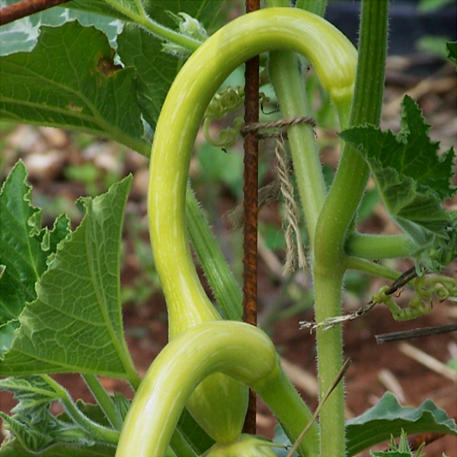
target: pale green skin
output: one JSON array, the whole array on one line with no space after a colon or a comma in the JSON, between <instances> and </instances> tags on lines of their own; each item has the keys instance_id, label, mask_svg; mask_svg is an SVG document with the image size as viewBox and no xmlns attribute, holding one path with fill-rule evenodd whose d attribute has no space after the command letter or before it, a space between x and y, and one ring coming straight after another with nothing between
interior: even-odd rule
<instances>
[{"instance_id":1,"label":"pale green skin","mask_svg":"<svg viewBox=\"0 0 457 457\"><path fill-rule=\"evenodd\" d=\"M276 457L275 453L272 449L272 447L281 447L274 444L250 435L241 435L237 441L227 445L215 444L205 455L205 457L241 457L239 456L248 457Z\"/></svg>"},{"instance_id":2,"label":"pale green skin","mask_svg":"<svg viewBox=\"0 0 457 457\"><path fill-rule=\"evenodd\" d=\"M160 276L168 307L170 340L187 329L202 322L220 318L203 289L192 261L186 232L184 211L186 186L190 156L195 138L208 103L226 77L237 67L249 58L262 52L277 49L293 50L306 56L313 66L323 86L330 94L339 112L342 125L346 125L354 84L356 65L356 52L349 40L330 24L321 18L305 11L289 8L271 8L244 15L226 25L212 36L190 57L177 76L166 98L157 124L151 156L148 204L151 239L157 271ZM217 374L199 387L190 400L189 408L194 417L213 438L220 442L232 442L240 433L247 405L247 392L244 386Z\"/></svg>"},{"instance_id":3,"label":"pale green skin","mask_svg":"<svg viewBox=\"0 0 457 457\"><path fill-rule=\"evenodd\" d=\"M148 204L151 239L157 269L159 273L169 309L171 338L192 325L202 321L217 318L217 314L202 287L191 258L185 224L184 206L190 154L207 105L222 82L235 68L254 55L273 49L290 49L301 53L308 58L316 71L323 86L331 95L336 105L345 112L351 100L355 76L356 50L345 36L323 19L305 11L291 8L270 8L242 16L223 27L200 46L188 60L179 73L170 89L162 109L156 128L151 154Z\"/></svg>"},{"instance_id":4,"label":"pale green skin","mask_svg":"<svg viewBox=\"0 0 457 457\"><path fill-rule=\"evenodd\" d=\"M277 416L284 419L283 424L291 439L295 440L312 416L281 369L279 357L271 340L263 331L249 324L232 321L214 321L199 324L177 337L164 348L149 368L135 396L124 423L115 457L163 457L184 406L195 388L205 377L216 372L222 372L255 389ZM317 427L313 426L299 448L300 456L314 456L318 454L319 441ZM233 449L231 446L217 446L213 449L214 455L228 457ZM255 450L253 438L245 442L246 449ZM226 456L220 448L227 450ZM259 451L266 447L261 445Z\"/></svg>"}]
</instances>

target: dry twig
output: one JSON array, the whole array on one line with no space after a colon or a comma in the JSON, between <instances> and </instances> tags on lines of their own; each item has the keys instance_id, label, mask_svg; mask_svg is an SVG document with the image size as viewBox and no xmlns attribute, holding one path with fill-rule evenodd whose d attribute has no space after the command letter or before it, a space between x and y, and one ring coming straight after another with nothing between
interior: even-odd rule
<instances>
[{"instance_id":1,"label":"dry twig","mask_svg":"<svg viewBox=\"0 0 457 457\"><path fill-rule=\"evenodd\" d=\"M327 330L338 324L348 321L356 319L368 313L377 303L371 300L368 303L364 304L354 312L349 314L334 317L326 319L320 322L306 321L299 321L300 329L308 328L312 331L323 326L323 330ZM384 293L387 295L392 295L400 289L411 280L415 278L417 274L415 267L412 267L395 280L391 287Z\"/></svg>"},{"instance_id":2,"label":"dry twig","mask_svg":"<svg viewBox=\"0 0 457 457\"><path fill-rule=\"evenodd\" d=\"M289 450L286 457L292 457L294 453L297 449L304 438L306 434L319 414L322 407L325 403L333 391L337 386L344 376L351 363L351 359L346 359L340 371L332 384L324 395L320 401L311 418L293 445Z\"/></svg>"},{"instance_id":3,"label":"dry twig","mask_svg":"<svg viewBox=\"0 0 457 457\"><path fill-rule=\"evenodd\" d=\"M399 381L391 371L387 369L383 369L379 371L378 377L379 381L398 398L401 402L405 402L406 398L402 387Z\"/></svg>"},{"instance_id":4,"label":"dry twig","mask_svg":"<svg viewBox=\"0 0 457 457\"><path fill-rule=\"evenodd\" d=\"M394 332L390 333L375 335L376 342L379 344L401 340L410 339L427 336L440 334L452 332L457 330L457 324L451 324L447 325L428 327L413 329L405 331Z\"/></svg>"},{"instance_id":5,"label":"dry twig","mask_svg":"<svg viewBox=\"0 0 457 457\"><path fill-rule=\"evenodd\" d=\"M318 394L318 384L316 378L311 374L302 368L283 358L281 358L281 364L285 373L290 379L295 386L301 389L311 396L314 396Z\"/></svg>"},{"instance_id":6,"label":"dry twig","mask_svg":"<svg viewBox=\"0 0 457 457\"><path fill-rule=\"evenodd\" d=\"M455 382L457 381L457 373L453 370L440 361L419 349L407 343L401 343L399 346L399 350L406 355L435 372Z\"/></svg>"}]
</instances>

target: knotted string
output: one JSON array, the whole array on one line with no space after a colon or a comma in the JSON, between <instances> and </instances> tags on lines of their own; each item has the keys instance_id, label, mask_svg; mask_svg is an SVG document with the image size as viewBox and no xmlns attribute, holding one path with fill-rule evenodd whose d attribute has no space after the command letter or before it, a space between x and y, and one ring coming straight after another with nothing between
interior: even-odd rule
<instances>
[{"instance_id":1,"label":"knotted string","mask_svg":"<svg viewBox=\"0 0 457 457\"><path fill-rule=\"evenodd\" d=\"M286 275L294 271L298 268L304 268L306 265L306 257L301 237L298 221L298 210L294 196L294 188L290 179L289 168L284 142L288 134L283 130L288 127L300 124L307 124L313 127L313 131L316 126L316 122L311 118L307 116L300 116L295 118L287 120L281 120L263 123L252 123L241 127L240 132L243 136L250 132L256 132L258 139L272 138L276 138L275 155L278 166L278 172L280 191L283 198L286 211L286 214L282 224L285 232L286 252L286 259L283 268L283 274ZM259 132L270 129L280 129L280 131L272 132Z\"/></svg>"}]
</instances>

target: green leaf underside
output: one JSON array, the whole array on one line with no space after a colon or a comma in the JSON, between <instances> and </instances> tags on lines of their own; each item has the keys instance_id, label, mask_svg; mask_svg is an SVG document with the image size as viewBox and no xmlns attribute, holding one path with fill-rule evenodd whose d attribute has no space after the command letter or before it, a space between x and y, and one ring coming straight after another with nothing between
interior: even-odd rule
<instances>
[{"instance_id":1,"label":"green leaf underside","mask_svg":"<svg viewBox=\"0 0 457 457\"><path fill-rule=\"evenodd\" d=\"M144 0L143 2L147 13L152 19L166 26L175 28L177 26L166 11L169 11L176 14L180 12L184 12L197 19L207 28L210 28L223 4L223 0L189 0L185 1L181 0L167 0L165 9L163 0Z\"/></svg>"},{"instance_id":2,"label":"green leaf underside","mask_svg":"<svg viewBox=\"0 0 457 457\"><path fill-rule=\"evenodd\" d=\"M114 447L103 445L96 445L86 447L67 445L56 445L39 454L40 457L114 457L116 450ZM14 439L3 443L0 449L0 457L36 457L37 454L25 450L18 440Z\"/></svg>"},{"instance_id":3,"label":"green leaf underside","mask_svg":"<svg viewBox=\"0 0 457 457\"><path fill-rule=\"evenodd\" d=\"M373 452L370 454L374 457L411 457L412 455L411 453L395 451L385 451L381 452Z\"/></svg>"},{"instance_id":4,"label":"green leaf underside","mask_svg":"<svg viewBox=\"0 0 457 457\"><path fill-rule=\"evenodd\" d=\"M85 215L79 227L59 246L53 262L37 284L37 299L26 307L19 318L20 325L11 348L0 365L0 375L22 375L42 373L74 372L100 374L122 378L128 377L128 370L133 367L123 336L119 295L119 252L123 213L131 181L130 177L112 186L107 193L93 199L85 198L81 200L85 210Z\"/></svg>"},{"instance_id":5,"label":"green leaf underside","mask_svg":"<svg viewBox=\"0 0 457 457\"><path fill-rule=\"evenodd\" d=\"M416 103L406 95L402 104L403 109L400 133L395 137L391 131L383 132L372 126L354 127L341 133L341 137L357 146L369 164L386 207L398 225L413 239L417 247L416 257L430 269L435 270L451 261L457 252L455 218L452 212L445 211L441 205L443 200L452 196L456 190L450 183L455 152L451 149L438 156L439 144L431 141L427 133L430 127L425 124L422 114ZM444 249L447 255L443 259Z\"/></svg>"},{"instance_id":6,"label":"green leaf underside","mask_svg":"<svg viewBox=\"0 0 457 457\"><path fill-rule=\"evenodd\" d=\"M214 442L206 433L195 421L188 411L184 409L179 420L178 428L183 437L190 443L193 448L199 455L202 454L210 448L214 443Z\"/></svg>"},{"instance_id":7,"label":"green leaf underside","mask_svg":"<svg viewBox=\"0 0 457 457\"><path fill-rule=\"evenodd\" d=\"M41 250L40 227L32 227L29 222L34 223L39 217L40 211L32 206L29 198L30 188L26 183L26 169L20 161L14 168L0 190L0 264L5 265L0 281L0 321L4 323L11 319L17 318L26 302L35 299L34 285L46 268L46 254ZM30 235L33 228L38 234Z\"/></svg>"},{"instance_id":8,"label":"green leaf underside","mask_svg":"<svg viewBox=\"0 0 457 457\"><path fill-rule=\"evenodd\" d=\"M2 45L0 48L0 55L7 55L18 52L31 51L36 44L40 31L40 26L50 26L57 27L69 22L77 20L82 25L87 27L93 26L104 32L110 41L111 45L115 45L116 38L122 27L122 23L115 20L111 17L79 10L56 6L4 25L0 29L0 41ZM0 0L0 7L8 5L17 2L17 0ZM65 4L68 6L72 5L75 1Z\"/></svg>"},{"instance_id":9,"label":"green leaf underside","mask_svg":"<svg viewBox=\"0 0 457 457\"><path fill-rule=\"evenodd\" d=\"M11 377L0 381L0 390L11 390L19 404L12 410L13 416L1 415L6 425L14 435L13 439L0 449L0 456L7 455L22 455L26 456L33 455L57 456L64 455L64 451L70 456L75 455L114 456L114 447L110 445L96 446L94 441L87 437L73 419L64 412L55 417L51 414L49 408L51 403L59 399L59 393L54 390L47 380L47 376L30 376L26 377ZM106 418L98 405L91 404L78 400L75 405L89 419L105 426L109 426ZM116 394L118 401L128 405L128 400L120 394ZM80 449L88 451L85 455ZM13 449L18 454L13 454Z\"/></svg>"},{"instance_id":10,"label":"green leaf underside","mask_svg":"<svg viewBox=\"0 0 457 457\"><path fill-rule=\"evenodd\" d=\"M174 13L185 12L201 21L207 26L211 25L223 2L222 0L167 0L165 9L163 0L144 0L136 2L131 0L73 0L67 7L86 11L102 15L110 16L128 21L132 20L132 16L142 16L142 11L137 4L142 3L146 12L153 20L169 27L174 27L175 25L168 15L164 11L166 10Z\"/></svg>"},{"instance_id":11,"label":"green leaf underside","mask_svg":"<svg viewBox=\"0 0 457 457\"><path fill-rule=\"evenodd\" d=\"M284 448L280 448L275 451L278 457L286 457L288 453L291 443L280 423L275 425L274 431L274 435L273 442L280 445L284 445ZM298 457L298 453L294 452L293 457Z\"/></svg>"},{"instance_id":12,"label":"green leaf underside","mask_svg":"<svg viewBox=\"0 0 457 457\"><path fill-rule=\"evenodd\" d=\"M123 20L128 21L130 20L128 16L118 9L117 9L112 5L116 4L120 4L124 2L110 2L103 0L73 0L64 6L69 8L88 12ZM138 11L136 7L132 5L133 9L128 8L127 11L133 12ZM127 2L131 4L134 2ZM111 5L108 3L112 3Z\"/></svg>"},{"instance_id":13,"label":"green leaf underside","mask_svg":"<svg viewBox=\"0 0 457 457\"><path fill-rule=\"evenodd\" d=\"M132 25L127 25L118 38L118 52L124 65L135 67L138 78L138 100L143 116L151 126L155 126L160 110L170 86L182 64L182 60L161 51L163 42L148 32ZM166 10L174 13L185 12L199 20L206 26L210 25L223 3L221 0L198 0L182 2L181 0L167 1ZM145 8L152 19L175 30L176 26L165 12L162 1L145 1Z\"/></svg>"},{"instance_id":14,"label":"green leaf underside","mask_svg":"<svg viewBox=\"0 0 457 457\"><path fill-rule=\"evenodd\" d=\"M30 199L31 188L26 183L26 169L20 160L13 169L4 183L0 191L0 265L2 265L2 273L0 277L0 358L6 349L10 346L15 330L18 326L17 319L27 302L32 301L36 298L35 284L46 269L54 254L60 241L68 235L70 229L68 218L63 215L56 219L52 230L41 229L41 211L32 206Z\"/></svg>"},{"instance_id":15,"label":"green leaf underside","mask_svg":"<svg viewBox=\"0 0 457 457\"><path fill-rule=\"evenodd\" d=\"M41 376L31 376L27 377L11 377L0 380L0 390L12 391L18 403L12 410L12 413L27 415L32 424L40 421L42 415L43 409L47 410L50 403L56 399L56 392L51 388L49 384L45 382Z\"/></svg>"},{"instance_id":16,"label":"green leaf underside","mask_svg":"<svg viewBox=\"0 0 457 457\"><path fill-rule=\"evenodd\" d=\"M93 444L93 441L88 439L80 427L71 423L61 421L50 412L50 404L59 399L59 394L49 382L49 377L36 375L27 377L11 377L0 381L0 389L12 391L18 403L12 410L12 417L0 412L3 423L3 427L11 432L24 451L35 453L40 453L60 442L80 443L80 445Z\"/></svg>"},{"instance_id":17,"label":"green leaf underside","mask_svg":"<svg viewBox=\"0 0 457 457\"><path fill-rule=\"evenodd\" d=\"M169 88L180 67L181 61L174 57L161 51L163 43L148 32L135 26L127 24L118 38L118 52L124 64L130 67L134 67L137 73L138 101L141 111L145 119L151 126L155 126L163 103Z\"/></svg>"},{"instance_id":18,"label":"green leaf underside","mask_svg":"<svg viewBox=\"0 0 457 457\"><path fill-rule=\"evenodd\" d=\"M450 434L457 436L457 427L455 421L449 418L444 410L440 409L431 400L426 400L417 408L401 406L392 393L387 392L376 405L361 415L346 422L346 429L348 456L352 456L373 445L388 440L392 436L397 437L401 435L402 428L408 434L431 432Z\"/></svg>"},{"instance_id":19,"label":"green leaf underside","mask_svg":"<svg viewBox=\"0 0 457 457\"><path fill-rule=\"evenodd\" d=\"M105 35L93 27L85 28L74 21L57 28L43 27L37 44L31 52L22 52L0 58L0 119L83 130L92 133L111 138L132 146L143 143L140 139L143 132L139 109L137 108L133 69L120 69L113 64L114 51L110 47Z\"/></svg>"},{"instance_id":20,"label":"green leaf underside","mask_svg":"<svg viewBox=\"0 0 457 457\"><path fill-rule=\"evenodd\" d=\"M457 70L457 41L453 41L455 42L448 42L447 44L448 56L449 60L455 64Z\"/></svg>"}]
</instances>

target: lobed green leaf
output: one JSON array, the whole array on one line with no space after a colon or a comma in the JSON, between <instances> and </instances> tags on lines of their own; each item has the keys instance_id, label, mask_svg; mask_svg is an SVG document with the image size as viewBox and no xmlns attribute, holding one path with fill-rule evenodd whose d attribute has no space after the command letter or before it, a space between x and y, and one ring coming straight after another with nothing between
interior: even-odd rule
<instances>
[{"instance_id":1,"label":"lobed green leaf","mask_svg":"<svg viewBox=\"0 0 457 457\"><path fill-rule=\"evenodd\" d=\"M97 0L74 0L66 5L69 8L92 13L103 16L107 16L125 21L129 21L131 19L124 13L138 13L138 9L134 1L122 0L118 1L114 0L113 1ZM124 3L127 3L125 10L122 7Z\"/></svg>"},{"instance_id":2,"label":"lobed green leaf","mask_svg":"<svg viewBox=\"0 0 457 457\"><path fill-rule=\"evenodd\" d=\"M116 451L114 447L105 445L95 444L92 446L84 446L86 447L58 444L40 453L40 457L113 457ZM26 450L16 438L3 443L0 449L0 457L36 457L37 454Z\"/></svg>"},{"instance_id":3,"label":"lobed green leaf","mask_svg":"<svg viewBox=\"0 0 457 457\"><path fill-rule=\"evenodd\" d=\"M0 190L0 264L2 268L0 279L0 357L10 345L15 330L18 326L17 319L27 302L32 301L36 298L35 285L50 263L59 243L67 236L70 230L68 218L63 215L56 219L52 230L41 229L41 211L32 205L30 199L31 188L26 182L26 170L24 165L20 160L11 172Z\"/></svg>"},{"instance_id":4,"label":"lobed green leaf","mask_svg":"<svg viewBox=\"0 0 457 457\"><path fill-rule=\"evenodd\" d=\"M391 451L371 452L371 456L374 457L415 457L413 456L412 456L411 452L402 452L393 450Z\"/></svg>"},{"instance_id":5,"label":"lobed green leaf","mask_svg":"<svg viewBox=\"0 0 457 457\"><path fill-rule=\"evenodd\" d=\"M150 125L154 127L169 88L182 64L182 60L172 55L162 52L162 42L145 30L129 23L118 37L118 53L123 63L127 66L136 68L138 87L138 100L143 116ZM167 1L166 11L163 6L163 2L155 0L147 0L144 7L152 19L171 28L175 28L176 24L171 20L167 11L174 13L184 12L201 21L205 26L209 26L214 19L223 2L219 0L202 0L187 2L176 0Z\"/></svg>"},{"instance_id":6,"label":"lobed green leaf","mask_svg":"<svg viewBox=\"0 0 457 457\"><path fill-rule=\"evenodd\" d=\"M79 10L56 6L1 26L0 29L0 41L2 45L0 48L0 56L2 56L24 51L31 51L36 44L40 33L40 26L47 26L58 27L67 22L71 22L76 20L82 25L87 27L92 26L102 31L108 38L111 43L114 47L116 38L122 28L122 24L119 20L115 20L111 17ZM16 2L16 0L0 0L0 7L2 7ZM71 7L78 0L64 4Z\"/></svg>"},{"instance_id":7,"label":"lobed green leaf","mask_svg":"<svg viewBox=\"0 0 457 457\"><path fill-rule=\"evenodd\" d=\"M212 25L223 4L223 0L195 0L191 1L173 0L167 0L165 9L163 0L143 0L144 6L146 11L152 19L166 26L172 27L176 26L173 20L167 11L177 14L183 11L203 23L204 26L208 28Z\"/></svg>"},{"instance_id":8,"label":"lobed green leaf","mask_svg":"<svg viewBox=\"0 0 457 457\"><path fill-rule=\"evenodd\" d=\"M457 69L457 41L453 41L455 42L448 42L447 45L448 56L449 60L455 64Z\"/></svg>"},{"instance_id":9,"label":"lobed green leaf","mask_svg":"<svg viewBox=\"0 0 457 457\"><path fill-rule=\"evenodd\" d=\"M136 102L136 92L133 69L123 69L113 63L114 54L105 35L94 28L83 27L74 21L57 28L43 27L37 44L31 52L21 52L0 58L0 119L82 130L119 141L141 151L148 147L142 140L143 128L139 109Z\"/></svg>"},{"instance_id":10,"label":"lobed green leaf","mask_svg":"<svg viewBox=\"0 0 457 457\"><path fill-rule=\"evenodd\" d=\"M365 449L375 444L388 440L391 436L396 437L400 436L403 430L408 434L431 432L450 434L457 436L457 427L455 421L449 418L444 410L440 409L431 400L426 400L417 408L401 406L392 393L387 392L376 405L361 415L346 422L346 428L348 456L352 456Z\"/></svg>"},{"instance_id":11,"label":"lobed green leaf","mask_svg":"<svg viewBox=\"0 0 457 457\"><path fill-rule=\"evenodd\" d=\"M406 95L402 104L403 109L400 132L396 136L390 131L384 132L372 126L360 126L349 129L340 134L343 139L356 145L370 166L380 194L389 212L398 225L412 238L416 245L416 260L430 270L438 270L452 261L457 256L457 231L455 213L445 211L441 205L443 200L452 196L456 188L450 184L453 173L454 151L450 149L439 156L439 144L430 140L428 134L429 126L425 124L422 114L416 103Z\"/></svg>"},{"instance_id":12,"label":"lobed green leaf","mask_svg":"<svg viewBox=\"0 0 457 457\"><path fill-rule=\"evenodd\" d=\"M0 380L0 390L7 390L12 392L18 403L12 410L13 413L27 415L32 423L39 422L43 416L43 411L47 411L50 403L57 399L58 394L51 387L41 376L34 376L22 377L10 377Z\"/></svg>"},{"instance_id":13,"label":"lobed green leaf","mask_svg":"<svg viewBox=\"0 0 457 457\"><path fill-rule=\"evenodd\" d=\"M123 214L131 181L130 176L111 187L107 193L93 199L85 198L81 200L85 215L79 227L59 245L52 263L37 284L37 299L28 305L19 317L20 326L15 332L13 341L0 366L0 375L24 375L41 373L74 372L102 374L136 381L136 373L123 337L120 300L119 262L120 244Z\"/></svg>"}]
</instances>

